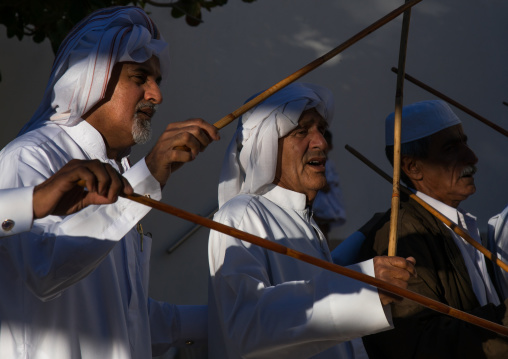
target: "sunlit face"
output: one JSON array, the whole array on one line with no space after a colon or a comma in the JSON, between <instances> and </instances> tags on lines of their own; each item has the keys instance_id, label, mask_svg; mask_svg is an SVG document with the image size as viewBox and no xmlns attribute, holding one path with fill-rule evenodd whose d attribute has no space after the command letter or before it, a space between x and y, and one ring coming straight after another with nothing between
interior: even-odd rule
<instances>
[{"instance_id":1,"label":"sunlit face","mask_svg":"<svg viewBox=\"0 0 508 359\"><path fill-rule=\"evenodd\" d=\"M124 150L137 143L146 142L150 137L151 132L150 125L151 119L156 110L156 105L162 103L162 96L159 86L161 80L159 60L156 56L143 63L126 62L115 64L109 83L105 99L89 113L85 119L100 132L104 138L108 148L112 150Z\"/></svg>"},{"instance_id":2,"label":"sunlit face","mask_svg":"<svg viewBox=\"0 0 508 359\"><path fill-rule=\"evenodd\" d=\"M298 126L287 135L279 140L277 168L274 183L281 187L297 192L306 194L308 204L313 201L318 191L326 185L325 169L326 157L328 146L323 134L328 125L325 119L314 109L311 109L303 112L299 120Z\"/></svg>"},{"instance_id":3,"label":"sunlit face","mask_svg":"<svg viewBox=\"0 0 508 359\"><path fill-rule=\"evenodd\" d=\"M460 203L476 192L476 188L473 175L477 172L475 165L478 161L478 159L473 151L467 146L467 137L464 133L462 125L458 124L433 134L430 138L429 153L428 158L416 160L416 164L418 167L418 180L414 181L416 189L452 207L456 208Z\"/></svg>"}]
</instances>

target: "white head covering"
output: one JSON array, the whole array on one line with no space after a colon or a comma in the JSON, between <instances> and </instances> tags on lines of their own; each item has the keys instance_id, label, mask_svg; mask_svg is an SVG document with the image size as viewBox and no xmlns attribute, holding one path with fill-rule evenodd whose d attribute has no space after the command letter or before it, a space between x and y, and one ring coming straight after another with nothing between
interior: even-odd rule
<instances>
[{"instance_id":1,"label":"white head covering","mask_svg":"<svg viewBox=\"0 0 508 359\"><path fill-rule=\"evenodd\" d=\"M402 122L401 143L406 143L429 136L444 129L461 123L460 119L456 116L446 102L439 100L432 100L419 102L403 107L402 114ZM394 145L394 113L392 113L385 119L385 140L386 146Z\"/></svg>"},{"instance_id":2,"label":"white head covering","mask_svg":"<svg viewBox=\"0 0 508 359\"><path fill-rule=\"evenodd\" d=\"M237 129L227 149L223 163L220 179L219 190L219 207L238 194L242 193L261 194L264 188L274 180L277 162L278 144L278 139L286 135L292 130L297 127L300 116L306 110L315 108L322 117L330 122L333 116L333 97L329 90L316 85L303 83L293 83L272 95L254 108L247 112L240 118Z\"/></svg>"},{"instance_id":3,"label":"white head covering","mask_svg":"<svg viewBox=\"0 0 508 359\"><path fill-rule=\"evenodd\" d=\"M19 135L52 122L71 127L81 121L81 117L99 101L104 98L113 67L117 62L145 62L155 55L160 59L162 77L169 60L169 54L166 43L153 22L141 8L130 6L118 6L104 9L94 12L75 26L61 44L55 59L43 99L37 110L29 122L24 126Z\"/></svg>"}]
</instances>

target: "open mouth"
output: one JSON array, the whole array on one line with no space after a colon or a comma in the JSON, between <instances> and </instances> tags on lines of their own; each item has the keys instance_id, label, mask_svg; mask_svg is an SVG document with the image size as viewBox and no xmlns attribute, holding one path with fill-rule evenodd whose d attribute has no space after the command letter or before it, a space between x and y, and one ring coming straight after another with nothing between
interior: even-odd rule
<instances>
[{"instance_id":1,"label":"open mouth","mask_svg":"<svg viewBox=\"0 0 508 359\"><path fill-rule=\"evenodd\" d=\"M476 166L466 166L462 171L459 178L464 178L473 177L473 176L477 171L477 170Z\"/></svg>"},{"instance_id":2,"label":"open mouth","mask_svg":"<svg viewBox=\"0 0 508 359\"><path fill-rule=\"evenodd\" d=\"M312 158L311 160L306 163L309 165L315 167L324 167L326 162L326 158Z\"/></svg>"}]
</instances>

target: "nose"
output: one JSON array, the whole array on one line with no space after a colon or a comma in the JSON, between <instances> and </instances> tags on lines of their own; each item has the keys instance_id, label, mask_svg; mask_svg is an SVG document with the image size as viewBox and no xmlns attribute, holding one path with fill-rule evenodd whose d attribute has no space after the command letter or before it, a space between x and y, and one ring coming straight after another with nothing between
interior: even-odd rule
<instances>
[{"instance_id":1,"label":"nose","mask_svg":"<svg viewBox=\"0 0 508 359\"><path fill-rule=\"evenodd\" d=\"M150 81L145 85L147 85L147 89L145 91L145 100L148 101L152 102L154 104L161 104L163 100L162 93L161 93L159 85L154 81Z\"/></svg>"},{"instance_id":2,"label":"nose","mask_svg":"<svg viewBox=\"0 0 508 359\"><path fill-rule=\"evenodd\" d=\"M318 149L325 152L325 154L328 150L328 144L323 134L319 130L315 129L312 134L311 142L310 144L310 148Z\"/></svg>"},{"instance_id":3,"label":"nose","mask_svg":"<svg viewBox=\"0 0 508 359\"><path fill-rule=\"evenodd\" d=\"M468 163L472 164L476 164L478 161L478 159L474 151L467 145L465 145L465 157Z\"/></svg>"}]
</instances>

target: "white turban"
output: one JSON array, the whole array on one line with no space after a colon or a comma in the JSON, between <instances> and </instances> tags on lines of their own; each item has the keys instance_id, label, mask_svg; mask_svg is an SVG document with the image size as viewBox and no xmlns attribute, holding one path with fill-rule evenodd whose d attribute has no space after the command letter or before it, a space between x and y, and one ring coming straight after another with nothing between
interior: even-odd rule
<instances>
[{"instance_id":1,"label":"white turban","mask_svg":"<svg viewBox=\"0 0 508 359\"><path fill-rule=\"evenodd\" d=\"M442 130L457 124L461 123L460 119L456 116L446 102L439 100L433 100L414 103L403 107L402 111L401 134L401 143L406 143L429 136ZM385 119L385 142L386 146L394 145L394 113L392 113Z\"/></svg>"},{"instance_id":2,"label":"white turban","mask_svg":"<svg viewBox=\"0 0 508 359\"><path fill-rule=\"evenodd\" d=\"M306 110L315 108L323 118L330 122L333 116L333 96L329 90L316 85L303 83L293 83L272 95L263 102L244 114L239 121L238 127L227 149L223 163L220 179L219 190L219 207L235 196L240 193L262 194L265 187L274 181L278 155L278 139L286 135L292 130L297 127L300 116Z\"/></svg>"},{"instance_id":3,"label":"white turban","mask_svg":"<svg viewBox=\"0 0 508 359\"><path fill-rule=\"evenodd\" d=\"M81 121L81 117L87 112L98 102L104 98L113 67L118 62L131 62L142 63L154 56L159 57L162 77L169 62L169 54L166 43L153 22L141 8L130 6L118 6L104 9L94 12L75 26L60 45L44 95L43 99L37 110L29 122L24 126L19 135L52 122L71 127Z\"/></svg>"}]
</instances>

